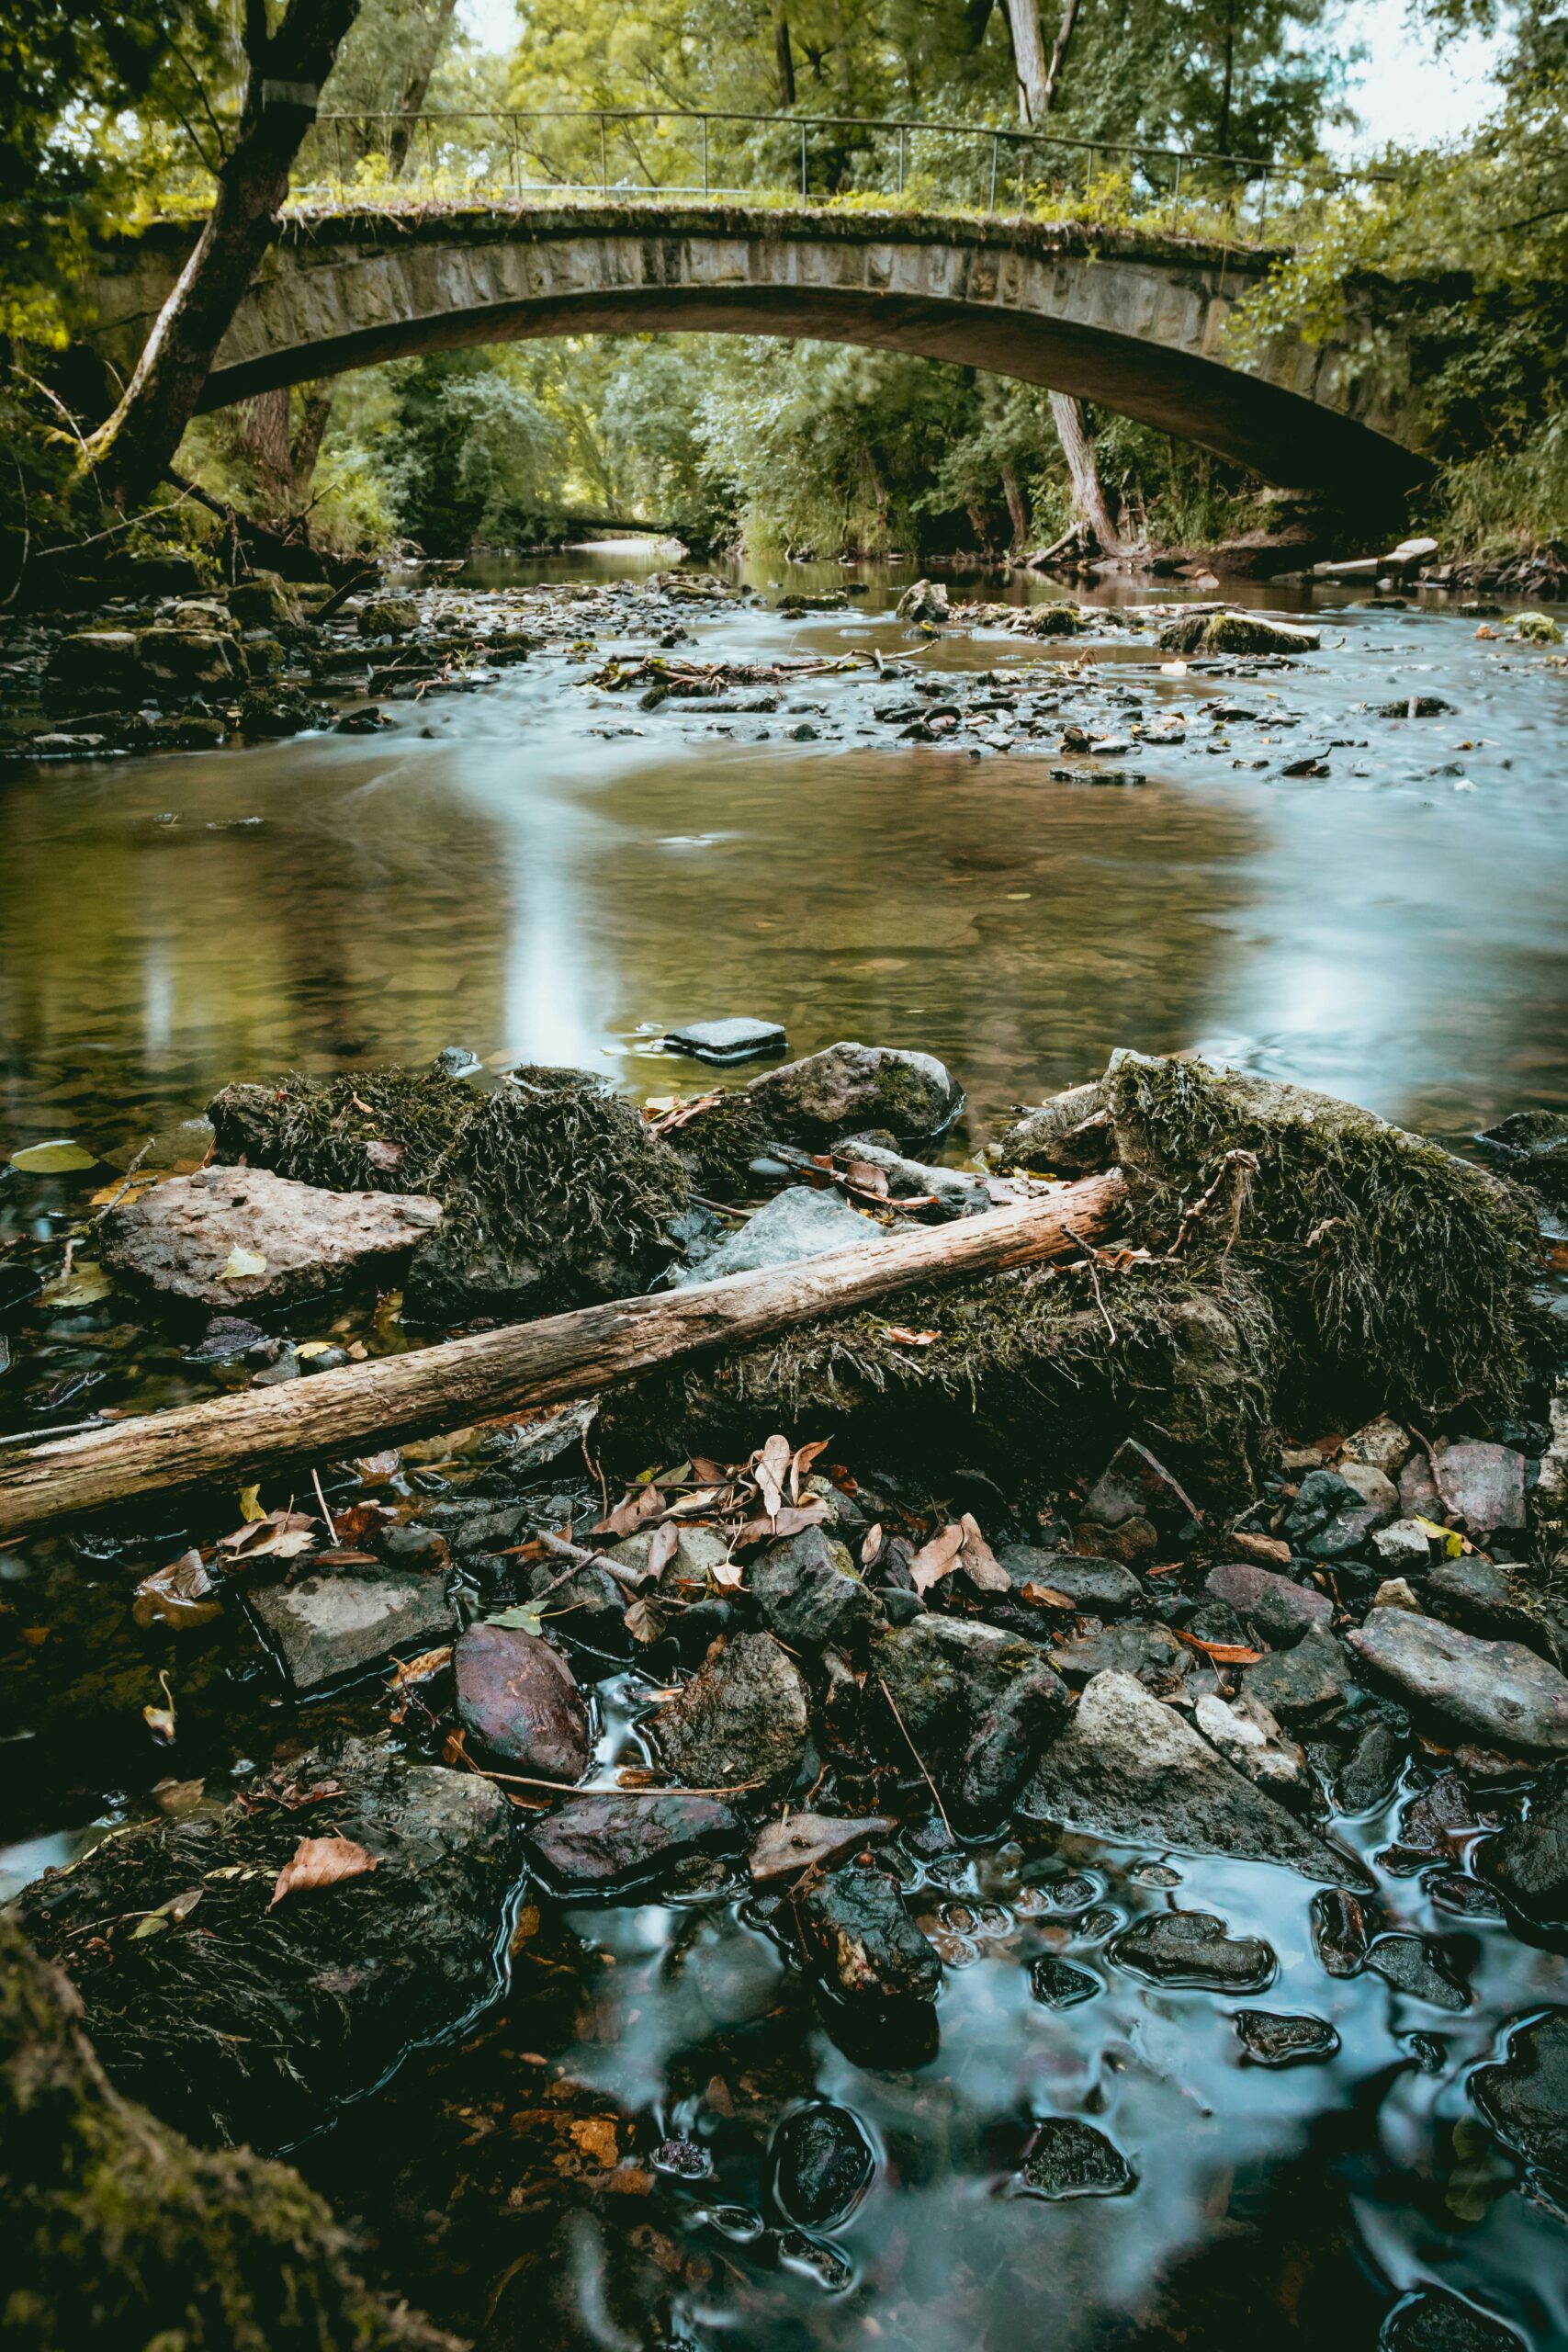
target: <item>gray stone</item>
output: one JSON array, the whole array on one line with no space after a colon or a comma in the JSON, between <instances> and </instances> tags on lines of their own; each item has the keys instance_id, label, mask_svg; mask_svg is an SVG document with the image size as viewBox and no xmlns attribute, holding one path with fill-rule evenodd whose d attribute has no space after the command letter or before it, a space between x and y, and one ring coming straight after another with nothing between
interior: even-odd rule
<instances>
[{"instance_id":1,"label":"gray stone","mask_svg":"<svg viewBox=\"0 0 1568 2352\"><path fill-rule=\"evenodd\" d=\"M1471 2094L1481 2112L1505 2143L1531 2167L1559 2181L1568 2178L1568 2009L1558 2008L1512 2031L1503 2063L1480 2069L1470 2080Z\"/></svg>"},{"instance_id":2,"label":"gray stone","mask_svg":"<svg viewBox=\"0 0 1568 2352\"><path fill-rule=\"evenodd\" d=\"M1070 1703L1066 1687L1037 1646L982 1623L929 1612L883 1636L874 1646L871 1669L898 1713L893 1734L896 1743L913 1742L922 1763L931 1771L945 1800L966 1826L986 1825L1010 1803L1043 1746L1067 1718Z\"/></svg>"},{"instance_id":3,"label":"gray stone","mask_svg":"<svg viewBox=\"0 0 1568 2352\"><path fill-rule=\"evenodd\" d=\"M693 1057L721 1066L728 1066L783 1053L788 1047L785 1029L778 1023L742 1017L691 1023L666 1035L665 1046Z\"/></svg>"},{"instance_id":4,"label":"gray stone","mask_svg":"<svg viewBox=\"0 0 1568 2352\"><path fill-rule=\"evenodd\" d=\"M1510 1448L1484 1441L1463 1441L1439 1448L1435 1460L1435 1481L1444 1507L1441 1517L1473 1535L1484 1535L1495 1530L1518 1530L1526 1525L1525 1456Z\"/></svg>"},{"instance_id":5,"label":"gray stone","mask_svg":"<svg viewBox=\"0 0 1568 2352\"><path fill-rule=\"evenodd\" d=\"M1308 1725L1341 1709L1352 1685L1350 1672L1343 1649L1333 1633L1319 1624L1290 1649L1274 1651L1258 1664L1245 1669L1243 1686L1247 1697L1265 1705L1284 1723Z\"/></svg>"},{"instance_id":6,"label":"gray stone","mask_svg":"<svg viewBox=\"0 0 1568 2352\"><path fill-rule=\"evenodd\" d=\"M142 631L138 645L138 664L145 680L180 694L204 689L223 690L239 682L243 671L231 635L210 630L186 630L157 626Z\"/></svg>"},{"instance_id":7,"label":"gray stone","mask_svg":"<svg viewBox=\"0 0 1568 2352\"><path fill-rule=\"evenodd\" d=\"M1373 1532L1373 1548L1380 1561L1392 1569L1424 1571L1429 1562L1431 1540L1416 1519L1402 1517Z\"/></svg>"},{"instance_id":8,"label":"gray stone","mask_svg":"<svg viewBox=\"0 0 1568 2352\"><path fill-rule=\"evenodd\" d=\"M1413 1452L1400 1471L1398 1484L1401 1511L1406 1519L1424 1518L1441 1524L1444 1519L1444 1506L1434 1478L1428 1455L1425 1448L1421 1447Z\"/></svg>"},{"instance_id":9,"label":"gray stone","mask_svg":"<svg viewBox=\"0 0 1568 2352\"><path fill-rule=\"evenodd\" d=\"M1135 2176L1126 2158L1102 2132L1076 2117L1050 2117L1042 2121L1017 2178L1023 2192L1053 2200L1124 2194L1135 2185Z\"/></svg>"},{"instance_id":10,"label":"gray stone","mask_svg":"<svg viewBox=\"0 0 1568 2352\"><path fill-rule=\"evenodd\" d=\"M1077 1688L1110 1671L1153 1678L1159 1683L1184 1678L1190 1669L1194 1655L1169 1628L1161 1623L1124 1623L1112 1625L1052 1649L1053 1662L1066 1679Z\"/></svg>"},{"instance_id":11,"label":"gray stone","mask_svg":"<svg viewBox=\"0 0 1568 2352\"><path fill-rule=\"evenodd\" d=\"M569 1663L548 1640L519 1628L480 1623L468 1629L456 1643L454 1660L458 1720L485 1751L522 1772L565 1783L578 1782L586 1773L591 1755L588 1715Z\"/></svg>"},{"instance_id":12,"label":"gray stone","mask_svg":"<svg viewBox=\"0 0 1568 2352\"><path fill-rule=\"evenodd\" d=\"M380 1567L321 1569L290 1583L249 1583L244 1599L254 1620L277 1648L293 1688L301 1693L312 1691L371 1667L400 1652L413 1653L452 1641L458 1629L457 1616L444 1580L413 1568Z\"/></svg>"},{"instance_id":13,"label":"gray stone","mask_svg":"<svg viewBox=\"0 0 1568 2352\"><path fill-rule=\"evenodd\" d=\"M1348 1439L1341 1450L1342 1459L1371 1465L1393 1479L1411 1453L1414 1442L1407 1430L1385 1414L1368 1423Z\"/></svg>"},{"instance_id":14,"label":"gray stone","mask_svg":"<svg viewBox=\"0 0 1568 2352\"><path fill-rule=\"evenodd\" d=\"M829 1868L849 1858L863 1846L892 1836L897 1824L883 1816L847 1818L801 1811L765 1824L748 1856L752 1880L763 1886L802 1879L808 1871Z\"/></svg>"},{"instance_id":15,"label":"gray stone","mask_svg":"<svg viewBox=\"0 0 1568 2352\"><path fill-rule=\"evenodd\" d=\"M1349 1457L1343 1457L1337 1466L1337 1476L1358 1492L1365 1502L1388 1518L1397 1515L1400 1506L1398 1488L1393 1478L1382 1467Z\"/></svg>"},{"instance_id":16,"label":"gray stone","mask_svg":"<svg viewBox=\"0 0 1568 2352\"><path fill-rule=\"evenodd\" d=\"M1245 2009L1235 2012L1232 2020L1247 2059L1252 2063L1275 2069L1299 2064L1324 2063L1337 2054L1340 2047L1340 2037L1330 2023L1309 2014L1292 2015Z\"/></svg>"},{"instance_id":17,"label":"gray stone","mask_svg":"<svg viewBox=\"0 0 1568 2352\"><path fill-rule=\"evenodd\" d=\"M695 1794L661 1792L656 1795L596 1794L573 1798L529 1825L525 1845L531 1860L557 1892L610 1894L643 1886L694 1857L735 1848L744 1832L740 1816L726 1803Z\"/></svg>"},{"instance_id":18,"label":"gray stone","mask_svg":"<svg viewBox=\"0 0 1568 2352\"><path fill-rule=\"evenodd\" d=\"M793 1651L817 1651L830 1643L840 1648L856 1644L883 1615L876 1596L851 1568L849 1554L818 1526L768 1547L749 1571L748 1585L765 1626Z\"/></svg>"},{"instance_id":19,"label":"gray stone","mask_svg":"<svg viewBox=\"0 0 1568 2352\"><path fill-rule=\"evenodd\" d=\"M1429 1613L1461 1625L1465 1631L1491 1638L1512 1640L1535 1650L1559 1668L1563 1664L1562 1621L1547 1608L1533 1610L1517 1598L1506 1569L1480 1555L1440 1560L1427 1576L1423 1588Z\"/></svg>"},{"instance_id":20,"label":"gray stone","mask_svg":"<svg viewBox=\"0 0 1568 2352\"><path fill-rule=\"evenodd\" d=\"M1072 1725L1052 1745L1020 1803L1021 1812L1114 1842L1280 1863L1313 1878L1366 1883L1359 1864L1232 1768L1176 1711L1151 1696L1133 1676L1113 1670L1098 1676L1085 1690Z\"/></svg>"},{"instance_id":21,"label":"gray stone","mask_svg":"<svg viewBox=\"0 0 1568 2352\"><path fill-rule=\"evenodd\" d=\"M1183 1487L1145 1446L1130 1438L1121 1444L1089 1493L1084 1508L1086 1519L1107 1527L1116 1527L1135 1517L1145 1518L1165 1531L1201 1516Z\"/></svg>"},{"instance_id":22,"label":"gray stone","mask_svg":"<svg viewBox=\"0 0 1568 2352\"><path fill-rule=\"evenodd\" d=\"M852 1208L839 1193L795 1185L781 1192L694 1267L682 1270L676 1276L677 1287L718 1279L732 1274L789 1264L826 1252L870 1245L882 1238L882 1228Z\"/></svg>"},{"instance_id":23,"label":"gray stone","mask_svg":"<svg viewBox=\"0 0 1568 2352\"><path fill-rule=\"evenodd\" d=\"M796 1667L770 1634L739 1634L708 1658L674 1698L649 1717L645 1726L668 1769L695 1786L727 1788L775 1781L794 1773L802 1760L808 1726L807 1690Z\"/></svg>"},{"instance_id":24,"label":"gray stone","mask_svg":"<svg viewBox=\"0 0 1568 2352\"><path fill-rule=\"evenodd\" d=\"M1352 1815L1368 1812L1387 1803L1395 1791L1407 1751L1407 1743L1397 1728L1379 1716L1364 1725L1339 1774L1337 1788L1337 1802L1342 1811Z\"/></svg>"},{"instance_id":25,"label":"gray stone","mask_svg":"<svg viewBox=\"0 0 1568 2352\"><path fill-rule=\"evenodd\" d=\"M908 1917L896 1879L883 1871L854 1868L840 1871L806 1895L796 1912L805 1946L825 1983L840 1996L857 2003L876 2004L933 1998L941 1981L941 1963L934 1950Z\"/></svg>"},{"instance_id":26,"label":"gray stone","mask_svg":"<svg viewBox=\"0 0 1568 2352\"><path fill-rule=\"evenodd\" d=\"M1450 2011L1462 2011L1471 2006L1471 1995L1418 1934L1393 1933L1376 1938L1367 1950L1364 1962L1397 1992Z\"/></svg>"},{"instance_id":27,"label":"gray stone","mask_svg":"<svg viewBox=\"0 0 1568 2352\"><path fill-rule=\"evenodd\" d=\"M1031 1968L1031 1989L1032 1997L1048 2007L1066 2009L1077 2007L1099 1995L1104 1988L1097 1976L1054 1953L1045 1953L1036 1958Z\"/></svg>"},{"instance_id":28,"label":"gray stone","mask_svg":"<svg viewBox=\"0 0 1568 2352\"><path fill-rule=\"evenodd\" d=\"M1114 1938L1108 1948L1109 1957L1119 1966L1162 1986L1235 1994L1259 1992L1272 1980L1278 1964L1271 1948L1260 1939L1230 1937L1225 1920L1213 1914L1174 1910L1147 1916Z\"/></svg>"},{"instance_id":29,"label":"gray stone","mask_svg":"<svg viewBox=\"0 0 1568 2352\"><path fill-rule=\"evenodd\" d=\"M943 623L951 617L947 590L944 584L921 578L904 591L897 605L895 616L899 619L919 622Z\"/></svg>"},{"instance_id":30,"label":"gray stone","mask_svg":"<svg viewBox=\"0 0 1568 2352\"><path fill-rule=\"evenodd\" d=\"M1229 1703L1213 1693L1202 1693L1195 1703L1194 1715L1198 1730L1231 1765L1258 1785L1285 1796L1311 1789L1307 1758L1299 1745L1286 1736L1270 1710L1248 1693Z\"/></svg>"},{"instance_id":31,"label":"gray stone","mask_svg":"<svg viewBox=\"0 0 1568 2352\"><path fill-rule=\"evenodd\" d=\"M1327 1596L1288 1577L1247 1563L1226 1563L1211 1570L1205 1581L1205 1590L1230 1604L1240 1617L1268 1645L1288 1646L1315 1626L1327 1627L1333 1619L1333 1603Z\"/></svg>"},{"instance_id":32,"label":"gray stone","mask_svg":"<svg viewBox=\"0 0 1568 2352\"><path fill-rule=\"evenodd\" d=\"M714 1568L728 1564L730 1549L722 1536L712 1528L678 1526L674 1551L658 1576L660 1590L683 1595L705 1591ZM647 1528L619 1541L602 1557L626 1584L636 1587L648 1578L654 1531Z\"/></svg>"},{"instance_id":33,"label":"gray stone","mask_svg":"<svg viewBox=\"0 0 1568 2352\"><path fill-rule=\"evenodd\" d=\"M76 631L61 639L51 650L48 677L51 701L65 697L103 708L120 702L138 684L138 631L105 628Z\"/></svg>"},{"instance_id":34,"label":"gray stone","mask_svg":"<svg viewBox=\"0 0 1568 2352\"><path fill-rule=\"evenodd\" d=\"M842 1042L751 1080L747 1090L766 1119L786 1138L816 1149L862 1127L884 1127L899 1139L931 1137L946 1130L963 1106L963 1092L941 1061L921 1052Z\"/></svg>"},{"instance_id":35,"label":"gray stone","mask_svg":"<svg viewBox=\"0 0 1568 2352\"><path fill-rule=\"evenodd\" d=\"M1373 1608L1392 1608L1402 1609L1416 1613L1423 1613L1421 1603L1410 1584L1403 1577L1384 1578L1379 1586L1373 1597L1372 1604Z\"/></svg>"},{"instance_id":36,"label":"gray stone","mask_svg":"<svg viewBox=\"0 0 1568 2352\"><path fill-rule=\"evenodd\" d=\"M1063 1595L1062 1602L1039 1604L1047 1611L1058 1607L1075 1614L1091 1614L1104 1618L1122 1616L1145 1599L1144 1588L1131 1570L1116 1562L1085 1558L1024 1544L999 1546L997 1555L1017 1589L1031 1585Z\"/></svg>"},{"instance_id":37,"label":"gray stone","mask_svg":"<svg viewBox=\"0 0 1568 2352\"><path fill-rule=\"evenodd\" d=\"M1525 1819L1509 1825L1482 1848L1477 1865L1481 1875L1494 1886L1514 1910L1539 1927L1560 1931L1568 1927L1568 1778L1560 1772L1533 1792Z\"/></svg>"},{"instance_id":38,"label":"gray stone","mask_svg":"<svg viewBox=\"0 0 1568 2352\"><path fill-rule=\"evenodd\" d=\"M988 1184L979 1174L913 1160L874 1139L856 1136L835 1147L833 1156L836 1165L844 1170L857 1162L878 1170L887 1181L889 1201L895 1207L902 1201L929 1200L934 1204L933 1215L942 1221L987 1212L992 1204Z\"/></svg>"},{"instance_id":39,"label":"gray stone","mask_svg":"<svg viewBox=\"0 0 1568 2352\"><path fill-rule=\"evenodd\" d=\"M441 1208L434 1199L385 1193L338 1193L297 1182L263 1169L218 1167L168 1179L108 1215L104 1225L103 1261L115 1271L155 1290L220 1309L257 1299L277 1306L337 1287L355 1276L371 1273L389 1278L400 1261L441 1221ZM236 1251L261 1261L259 1271L229 1271Z\"/></svg>"},{"instance_id":40,"label":"gray stone","mask_svg":"<svg viewBox=\"0 0 1568 2352\"><path fill-rule=\"evenodd\" d=\"M1529 1753L1568 1754L1568 1679L1540 1657L1514 1643L1478 1640L1434 1619L1400 1611L1374 1610L1348 1640L1358 1660L1371 1677L1448 1725L1486 1745Z\"/></svg>"}]
</instances>

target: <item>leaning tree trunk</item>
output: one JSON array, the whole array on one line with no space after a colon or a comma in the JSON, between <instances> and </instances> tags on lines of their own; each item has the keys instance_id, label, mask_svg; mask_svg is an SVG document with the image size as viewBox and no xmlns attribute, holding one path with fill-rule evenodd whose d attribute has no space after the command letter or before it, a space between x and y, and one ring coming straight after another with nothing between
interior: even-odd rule
<instances>
[{"instance_id":1,"label":"leaning tree trunk","mask_svg":"<svg viewBox=\"0 0 1568 2352\"><path fill-rule=\"evenodd\" d=\"M319 91L359 9L361 0L290 0L276 33L267 29L266 0L245 0L246 89L236 141L220 167L215 202L196 247L154 326L118 408L85 446L84 458L103 498L118 507L131 509L151 492L173 458L198 403L220 344L262 259L276 238L293 162L314 115Z\"/></svg>"},{"instance_id":2,"label":"leaning tree trunk","mask_svg":"<svg viewBox=\"0 0 1568 2352\"><path fill-rule=\"evenodd\" d=\"M350 2268L345 2238L321 2200L289 2166L243 2152L200 2150L111 2087L82 2028L78 1996L35 1952L13 1920L0 1913L0 2188L8 2219L4 2282L6 2343L17 2352L55 2352L58 2346L228 2346L237 2352L463 2352L457 2342L407 2309L389 2307Z\"/></svg>"},{"instance_id":3,"label":"leaning tree trunk","mask_svg":"<svg viewBox=\"0 0 1568 2352\"><path fill-rule=\"evenodd\" d=\"M1077 14L1077 0L1067 0L1049 61L1044 51L1038 0L1007 0L1019 91L1021 118L1027 127L1043 122L1053 108L1058 91ZM1092 436L1078 399L1055 390L1050 396L1053 419L1068 469L1076 517L1090 529L1107 555L1125 552L1127 545L1111 520L1099 478Z\"/></svg>"},{"instance_id":4,"label":"leaning tree trunk","mask_svg":"<svg viewBox=\"0 0 1568 2352\"><path fill-rule=\"evenodd\" d=\"M265 511L276 516L288 513L295 480L290 440L290 401L288 388L281 388L250 397L237 404L236 438L239 449L254 469L257 492Z\"/></svg>"}]
</instances>

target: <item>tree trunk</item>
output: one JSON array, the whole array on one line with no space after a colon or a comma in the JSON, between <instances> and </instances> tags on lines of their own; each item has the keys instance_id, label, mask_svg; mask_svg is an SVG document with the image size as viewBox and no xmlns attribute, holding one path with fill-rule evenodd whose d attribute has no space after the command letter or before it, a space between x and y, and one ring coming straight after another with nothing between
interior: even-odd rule
<instances>
[{"instance_id":1,"label":"tree trunk","mask_svg":"<svg viewBox=\"0 0 1568 2352\"><path fill-rule=\"evenodd\" d=\"M396 1444L485 1417L581 1396L698 1352L740 1348L797 1323L838 1314L918 1282L948 1282L1064 1255L1077 1247L1077 1235L1101 1232L1126 1199L1122 1177L1115 1170L1000 1210L768 1270L625 1299L437 1344L419 1351L57 1439L0 1457L0 1537L141 1495L264 1475L278 1464L359 1450L367 1441Z\"/></svg>"},{"instance_id":2,"label":"tree trunk","mask_svg":"<svg viewBox=\"0 0 1568 2352\"><path fill-rule=\"evenodd\" d=\"M1004 462L1001 469L1001 483L1012 526L1011 552L1020 554L1027 545L1030 535L1030 514L1028 503L1011 462Z\"/></svg>"},{"instance_id":3,"label":"tree trunk","mask_svg":"<svg viewBox=\"0 0 1568 2352\"><path fill-rule=\"evenodd\" d=\"M1223 80L1217 143L1221 153L1228 155L1231 144L1235 51L1235 22L1234 8L1227 7L1224 24Z\"/></svg>"},{"instance_id":4,"label":"tree trunk","mask_svg":"<svg viewBox=\"0 0 1568 2352\"><path fill-rule=\"evenodd\" d=\"M259 495L265 513L285 514L290 507L295 482L289 436L289 392L284 388L253 396L237 404L236 435L241 449L254 469Z\"/></svg>"},{"instance_id":5,"label":"tree trunk","mask_svg":"<svg viewBox=\"0 0 1568 2352\"><path fill-rule=\"evenodd\" d=\"M276 32L267 30L266 0L245 0L245 49L249 72L235 143L220 166L214 206L181 277L163 308L118 408L85 446L85 461L106 502L128 511L142 502L161 479L195 413L220 344L262 259L276 238L294 159L314 116L319 91L358 11L361 0L290 0Z\"/></svg>"},{"instance_id":6,"label":"tree trunk","mask_svg":"<svg viewBox=\"0 0 1568 2352\"><path fill-rule=\"evenodd\" d=\"M372 2293L349 2267L346 2240L324 2204L290 2166L241 2152L199 2149L112 2088L81 2026L81 2002L68 1983L36 1954L13 1920L0 1915L0 2188L8 2218L5 2293L17 2352L39 2346L266 2346L269 2352L463 2352L456 2339Z\"/></svg>"},{"instance_id":7,"label":"tree trunk","mask_svg":"<svg viewBox=\"0 0 1568 2352\"><path fill-rule=\"evenodd\" d=\"M333 405L334 381L331 378L304 387L299 419L290 448L290 470L295 497L300 501L308 497Z\"/></svg>"},{"instance_id":8,"label":"tree trunk","mask_svg":"<svg viewBox=\"0 0 1568 2352\"><path fill-rule=\"evenodd\" d=\"M1038 0L1008 0L1009 18L1012 42L1021 119L1026 127L1043 120L1051 105Z\"/></svg>"},{"instance_id":9,"label":"tree trunk","mask_svg":"<svg viewBox=\"0 0 1568 2352\"><path fill-rule=\"evenodd\" d=\"M796 87L791 32L787 15L783 7L775 5L773 15L774 46L780 106L792 109L796 104Z\"/></svg>"},{"instance_id":10,"label":"tree trunk","mask_svg":"<svg viewBox=\"0 0 1568 2352\"><path fill-rule=\"evenodd\" d=\"M1125 544L1109 514L1098 471L1092 435L1087 423L1082 403L1071 396L1054 391L1050 395L1052 415L1070 474L1075 514L1093 531L1104 552L1110 556L1125 552Z\"/></svg>"},{"instance_id":11,"label":"tree trunk","mask_svg":"<svg viewBox=\"0 0 1568 2352\"><path fill-rule=\"evenodd\" d=\"M1052 108L1059 87L1078 13L1078 0L1066 0L1046 70L1040 111L1043 118Z\"/></svg>"},{"instance_id":12,"label":"tree trunk","mask_svg":"<svg viewBox=\"0 0 1568 2352\"><path fill-rule=\"evenodd\" d=\"M428 22L427 37L422 49L411 64L404 85L397 120L389 141L389 166L393 176L400 176L412 143L415 127L423 111L430 83L447 38L456 9L457 0L436 0L435 11Z\"/></svg>"}]
</instances>

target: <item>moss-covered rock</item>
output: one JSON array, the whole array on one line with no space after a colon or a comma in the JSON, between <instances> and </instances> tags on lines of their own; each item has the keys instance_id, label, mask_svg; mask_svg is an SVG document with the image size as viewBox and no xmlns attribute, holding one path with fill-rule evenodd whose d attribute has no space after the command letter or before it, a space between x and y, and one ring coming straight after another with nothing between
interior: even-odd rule
<instances>
[{"instance_id":1,"label":"moss-covered rock","mask_svg":"<svg viewBox=\"0 0 1568 2352\"><path fill-rule=\"evenodd\" d=\"M1318 650L1321 640L1318 632L1262 619L1252 614L1226 613L1196 613L1179 617L1161 629L1158 639L1160 650L1186 655L1296 654Z\"/></svg>"},{"instance_id":2,"label":"moss-covered rock","mask_svg":"<svg viewBox=\"0 0 1568 2352\"><path fill-rule=\"evenodd\" d=\"M746 1091L773 1134L813 1148L862 1128L885 1128L897 1139L925 1139L945 1131L963 1107L964 1092L942 1064L933 1057L918 1051L841 1042L752 1079Z\"/></svg>"},{"instance_id":3,"label":"moss-covered rock","mask_svg":"<svg viewBox=\"0 0 1568 2352\"><path fill-rule=\"evenodd\" d=\"M256 628L271 631L299 627L302 614L297 596L276 572L262 570L235 582L228 593L229 610L243 630Z\"/></svg>"}]
</instances>

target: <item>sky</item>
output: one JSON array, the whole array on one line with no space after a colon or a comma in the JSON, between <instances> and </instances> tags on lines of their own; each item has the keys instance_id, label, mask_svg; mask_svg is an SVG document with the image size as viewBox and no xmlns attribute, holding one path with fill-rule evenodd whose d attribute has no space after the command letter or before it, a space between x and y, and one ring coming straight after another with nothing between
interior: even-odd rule
<instances>
[{"instance_id":1,"label":"sky","mask_svg":"<svg viewBox=\"0 0 1568 2352\"><path fill-rule=\"evenodd\" d=\"M1490 73L1497 44L1481 38L1468 38L1437 56L1429 34L1409 30L1404 0L1359 0L1345 12L1346 35L1367 47L1367 61L1352 71L1351 100L1360 118L1360 129L1333 137L1326 143L1337 155L1347 158L1374 150L1390 141L1427 142L1461 137L1489 109L1495 94ZM515 0L463 0L462 15L471 33L487 48L509 48L516 35Z\"/></svg>"}]
</instances>

